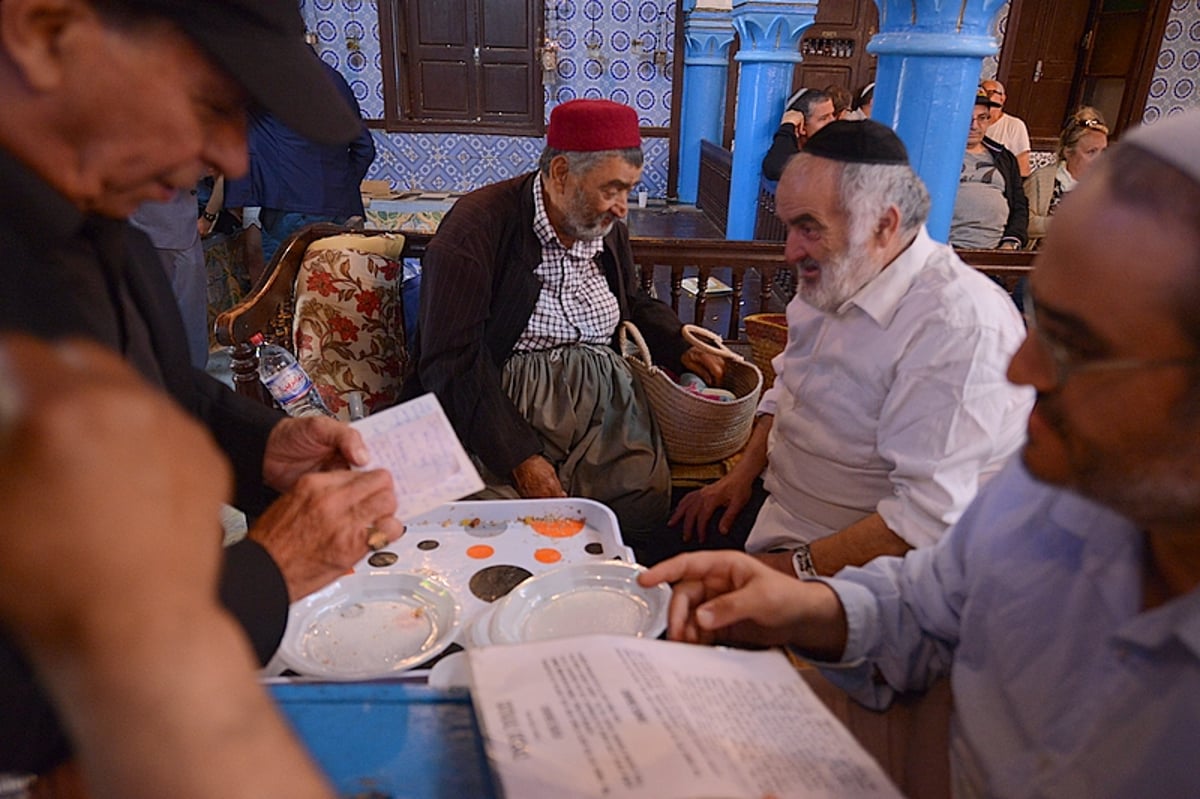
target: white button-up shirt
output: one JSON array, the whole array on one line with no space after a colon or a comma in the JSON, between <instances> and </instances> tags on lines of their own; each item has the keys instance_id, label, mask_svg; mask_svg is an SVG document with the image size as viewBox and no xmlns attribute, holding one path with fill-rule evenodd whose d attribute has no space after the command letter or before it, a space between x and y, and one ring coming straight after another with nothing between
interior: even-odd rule
<instances>
[{"instance_id":1,"label":"white button-up shirt","mask_svg":"<svg viewBox=\"0 0 1200 799\"><path fill-rule=\"evenodd\" d=\"M1034 392L1010 384L1005 376L1009 361L1026 334L1015 305L998 285L961 261L949 247L933 241L923 227L911 245L874 279L834 313L819 312L797 296L787 307L788 344L772 363L778 378L760 402L759 412L774 415L764 482L769 494L746 546L753 553L825 537L878 510L890 530L916 548L934 543L965 509L983 480L994 474L1022 443Z\"/></svg>"}]
</instances>

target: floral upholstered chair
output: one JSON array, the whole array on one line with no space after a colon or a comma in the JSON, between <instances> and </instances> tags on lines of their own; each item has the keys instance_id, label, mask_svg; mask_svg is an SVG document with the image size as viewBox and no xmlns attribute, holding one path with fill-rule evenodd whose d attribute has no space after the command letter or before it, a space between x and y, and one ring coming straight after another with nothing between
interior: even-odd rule
<instances>
[{"instance_id":1,"label":"floral upholstered chair","mask_svg":"<svg viewBox=\"0 0 1200 799\"><path fill-rule=\"evenodd\" d=\"M280 247L259 284L242 301L217 317L215 333L219 343L230 348L234 390L271 405L259 382L257 351L249 340L257 333L293 352L316 384L331 410L347 419L349 393L360 391L368 414L396 403L408 366L404 316L400 293L403 259L422 257L431 235L416 233L403 235L378 231L351 231L338 225L317 224L299 230Z\"/></svg>"},{"instance_id":2,"label":"floral upholstered chair","mask_svg":"<svg viewBox=\"0 0 1200 799\"><path fill-rule=\"evenodd\" d=\"M314 241L307 247L296 280L296 301L293 323L294 346L298 360L316 383L328 408L343 418L347 418L349 392L360 391L367 414L396 404L408 362L400 287L401 264L404 236L399 234L367 236L348 234Z\"/></svg>"}]
</instances>

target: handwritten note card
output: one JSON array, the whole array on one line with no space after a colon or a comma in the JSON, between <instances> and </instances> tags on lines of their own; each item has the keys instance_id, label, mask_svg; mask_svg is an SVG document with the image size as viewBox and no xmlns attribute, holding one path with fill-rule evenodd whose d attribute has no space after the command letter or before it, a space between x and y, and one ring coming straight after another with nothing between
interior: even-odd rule
<instances>
[{"instance_id":1,"label":"handwritten note card","mask_svg":"<svg viewBox=\"0 0 1200 799\"><path fill-rule=\"evenodd\" d=\"M438 506L479 491L485 485L461 444L435 395L427 394L352 423L362 436L370 454L367 469L386 469L394 477L398 502L397 517L402 520L414 518Z\"/></svg>"},{"instance_id":2,"label":"handwritten note card","mask_svg":"<svg viewBox=\"0 0 1200 799\"><path fill-rule=\"evenodd\" d=\"M559 799L680 799L684 797L727 797L795 799L802 797L899 799L900 795L882 770L808 687L782 653L740 651L636 638L595 635L469 650L472 692L491 760L509 797L553 796Z\"/></svg>"}]
</instances>

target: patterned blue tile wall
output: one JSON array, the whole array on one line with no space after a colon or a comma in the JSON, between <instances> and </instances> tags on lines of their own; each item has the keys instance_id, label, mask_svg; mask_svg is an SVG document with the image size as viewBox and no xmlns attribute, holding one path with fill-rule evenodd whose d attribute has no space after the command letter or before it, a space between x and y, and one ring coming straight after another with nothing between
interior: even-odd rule
<instances>
[{"instance_id":1,"label":"patterned blue tile wall","mask_svg":"<svg viewBox=\"0 0 1200 799\"><path fill-rule=\"evenodd\" d=\"M669 127L672 90L669 69L655 66L654 51L665 50L667 64L673 63L675 0L545 0L546 33L558 44L558 70L547 75L545 91L547 115L553 105L577 97L604 97L634 105L644 126ZM544 140L538 138L461 134L394 134L375 132L378 155L368 178L388 180L398 189L466 191L534 168ZM309 30L317 32L319 54L347 77L368 119L383 118L382 61L376 0L299 0ZM1200 64L1200 0L1174 0L1144 115L1147 122L1200 103L1194 77ZM653 198L667 195L668 140L648 139L643 182ZM998 14L998 36L1003 37L1008 7ZM985 77L995 73L996 63L991 58L982 65Z\"/></svg>"},{"instance_id":2,"label":"patterned blue tile wall","mask_svg":"<svg viewBox=\"0 0 1200 799\"><path fill-rule=\"evenodd\" d=\"M553 105L578 97L607 98L634 106L643 126L669 128L672 92L670 73L674 44L674 0L545 0L546 35L557 43L557 71L544 75L547 117ZM533 170L545 140L541 138L463 134L406 134L375 132L378 154L368 178L389 180L396 188L466 191L496 180ZM383 118L382 56L380 51L377 6L375 0L301 0L301 10L309 29L317 33L319 54L347 77L368 120ZM669 149L666 138L646 140L643 183L652 197L666 196ZM665 67L656 65L654 53L665 51Z\"/></svg>"},{"instance_id":3,"label":"patterned blue tile wall","mask_svg":"<svg viewBox=\"0 0 1200 799\"><path fill-rule=\"evenodd\" d=\"M1196 91L1196 80L1197 70L1200 65L1200 0L1173 0L1171 13L1167 23L1154 77L1150 85L1146 108L1143 115L1145 121L1152 122L1162 116L1177 113L1200 104L1200 96Z\"/></svg>"}]
</instances>

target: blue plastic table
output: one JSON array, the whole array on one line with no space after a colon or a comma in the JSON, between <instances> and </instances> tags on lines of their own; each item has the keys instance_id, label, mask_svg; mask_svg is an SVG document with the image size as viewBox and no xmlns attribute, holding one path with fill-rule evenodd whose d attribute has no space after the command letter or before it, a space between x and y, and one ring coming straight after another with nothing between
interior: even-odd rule
<instances>
[{"instance_id":1,"label":"blue plastic table","mask_svg":"<svg viewBox=\"0 0 1200 799\"><path fill-rule=\"evenodd\" d=\"M497 799L471 700L467 691L444 691L417 684L379 682L371 683L296 683L271 685L271 691L277 703L341 796L386 799Z\"/></svg>"}]
</instances>

